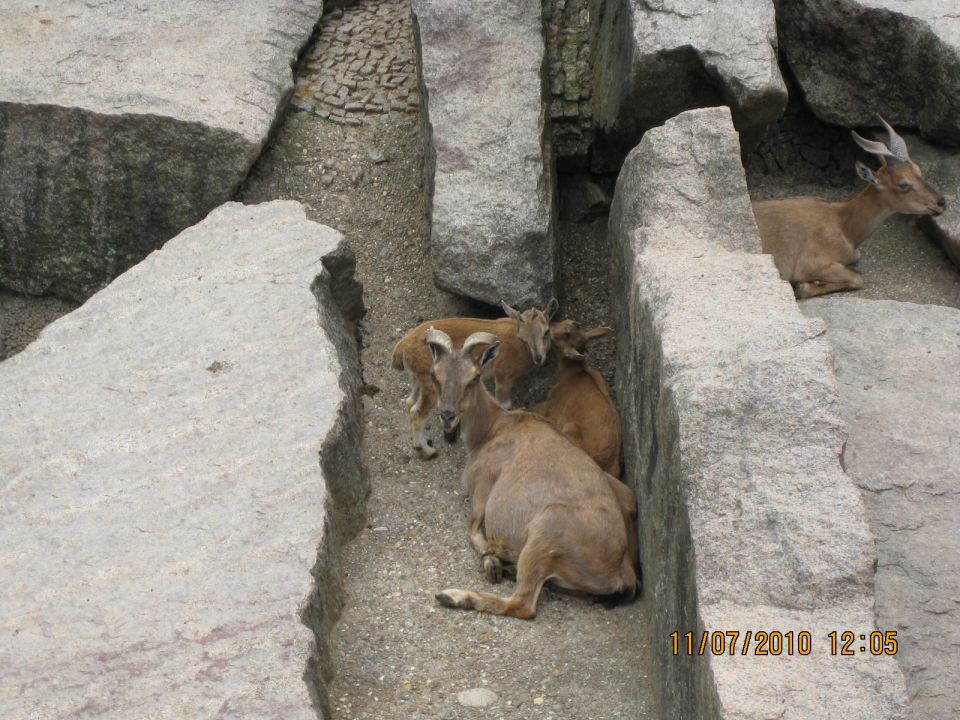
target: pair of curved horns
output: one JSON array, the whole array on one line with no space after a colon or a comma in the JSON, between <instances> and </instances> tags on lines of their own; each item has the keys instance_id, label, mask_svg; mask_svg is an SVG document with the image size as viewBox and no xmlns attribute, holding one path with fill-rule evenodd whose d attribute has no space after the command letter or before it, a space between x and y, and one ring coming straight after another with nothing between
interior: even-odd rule
<instances>
[{"instance_id":1,"label":"pair of curved horns","mask_svg":"<svg viewBox=\"0 0 960 720\"><path fill-rule=\"evenodd\" d=\"M447 334L432 327L426 331L425 337L425 341L430 345L445 354L453 352L453 344L451 338ZM492 345L500 341L494 334L487 332L475 332L466 339L460 351L461 356L466 355L475 346L481 344Z\"/></svg>"},{"instance_id":2,"label":"pair of curved horns","mask_svg":"<svg viewBox=\"0 0 960 720\"><path fill-rule=\"evenodd\" d=\"M906 143L883 118L878 115L879 120L886 130L888 135L887 146L878 141L867 140L854 131L851 131L855 142L863 149L869 153L890 158L899 162L909 162L909 155Z\"/></svg>"}]
</instances>

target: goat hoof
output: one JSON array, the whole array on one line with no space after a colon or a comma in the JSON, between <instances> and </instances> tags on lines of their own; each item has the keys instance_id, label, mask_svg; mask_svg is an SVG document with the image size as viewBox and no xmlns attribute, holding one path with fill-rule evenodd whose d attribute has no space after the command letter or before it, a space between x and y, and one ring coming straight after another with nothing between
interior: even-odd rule
<instances>
[{"instance_id":1,"label":"goat hoof","mask_svg":"<svg viewBox=\"0 0 960 720\"><path fill-rule=\"evenodd\" d=\"M446 607L466 609L470 609L471 606L464 592L456 589L448 589L434 595L438 602Z\"/></svg>"},{"instance_id":2,"label":"goat hoof","mask_svg":"<svg viewBox=\"0 0 960 720\"><path fill-rule=\"evenodd\" d=\"M503 579L503 569L502 564L499 558L493 555L487 555L483 557L483 569L488 581L494 584L499 584Z\"/></svg>"}]
</instances>

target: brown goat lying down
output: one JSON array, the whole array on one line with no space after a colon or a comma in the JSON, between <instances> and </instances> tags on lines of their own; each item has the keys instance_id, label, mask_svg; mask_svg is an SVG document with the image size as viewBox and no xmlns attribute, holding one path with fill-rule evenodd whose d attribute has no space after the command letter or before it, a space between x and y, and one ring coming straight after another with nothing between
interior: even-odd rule
<instances>
[{"instance_id":1,"label":"brown goat lying down","mask_svg":"<svg viewBox=\"0 0 960 720\"><path fill-rule=\"evenodd\" d=\"M432 328L424 335L434 358L433 371L440 386L440 408L445 430L459 420L468 452L463 481L471 497L469 539L481 557L486 577L496 583L502 578L502 561L517 563L516 589L509 598L461 589L446 589L435 596L442 605L527 619L535 617L537 599L544 583L549 580L562 588L595 595L625 594L632 597L639 588L639 564L636 535L637 504L630 488L601 470L594 461L541 417L530 412L505 412L489 393L481 380L483 368L495 360L503 344L492 334L482 332L471 335L457 352L449 335ZM477 359L474 348L482 350Z\"/></svg>"},{"instance_id":2,"label":"brown goat lying down","mask_svg":"<svg viewBox=\"0 0 960 720\"><path fill-rule=\"evenodd\" d=\"M858 175L869 184L861 193L847 202L831 203L814 197L798 197L752 203L764 252L772 255L781 278L792 283L797 298L806 298L841 290L861 289L864 283L862 275L854 268L860 257L859 247L887 217L894 214L939 215L946 209L943 196L923 180L920 168L910 159L905 141L880 117L887 132L887 143L866 140L853 131L853 138L862 149L880 158L881 166L876 172L859 162L855 163Z\"/></svg>"},{"instance_id":3,"label":"brown goat lying down","mask_svg":"<svg viewBox=\"0 0 960 720\"><path fill-rule=\"evenodd\" d=\"M425 437L425 423L436 403L438 394L436 384L431 376L432 356L423 339L428 328L433 327L447 334L458 348L469 335L481 331L492 333L500 338L503 352L487 371L494 378L496 398L504 407L509 407L512 386L517 379L545 363L550 349L550 319L557 309L557 300L552 298L544 310L533 308L521 312L504 303L502 305L507 317L493 320L473 318L448 318L421 323L411 330L396 344L392 357L393 369L407 371L412 388L406 402L415 447L429 460L438 454ZM457 427L453 426L446 436L451 442L456 437Z\"/></svg>"},{"instance_id":4,"label":"brown goat lying down","mask_svg":"<svg viewBox=\"0 0 960 720\"><path fill-rule=\"evenodd\" d=\"M558 354L559 364L558 382L551 390L546 402L536 409L573 443L590 455L604 471L617 478L622 475L621 425L619 415L604 379L598 371L588 365L584 353L589 342L613 332L611 328L599 327L585 332L572 319L551 324L552 344Z\"/></svg>"}]
</instances>

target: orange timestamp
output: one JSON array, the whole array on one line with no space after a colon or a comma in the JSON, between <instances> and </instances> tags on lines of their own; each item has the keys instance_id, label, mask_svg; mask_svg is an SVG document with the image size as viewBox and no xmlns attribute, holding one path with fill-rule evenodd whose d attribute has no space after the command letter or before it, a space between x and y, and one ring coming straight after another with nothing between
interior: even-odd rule
<instances>
[{"instance_id":1,"label":"orange timestamp","mask_svg":"<svg viewBox=\"0 0 960 720\"><path fill-rule=\"evenodd\" d=\"M748 630L728 630L722 631L683 632L675 631L669 634L673 655L703 655L806 656L812 654L814 636L808 631ZM857 633L848 630L827 632L827 637L830 641L830 654L837 656L850 656L858 654L883 655L896 655L898 648L897 631L874 631L870 633Z\"/></svg>"}]
</instances>

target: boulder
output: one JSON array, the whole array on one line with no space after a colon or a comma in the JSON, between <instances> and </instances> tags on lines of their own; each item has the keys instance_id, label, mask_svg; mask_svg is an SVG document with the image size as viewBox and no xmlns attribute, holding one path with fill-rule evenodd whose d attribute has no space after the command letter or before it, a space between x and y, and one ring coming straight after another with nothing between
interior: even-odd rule
<instances>
[{"instance_id":1,"label":"boulder","mask_svg":"<svg viewBox=\"0 0 960 720\"><path fill-rule=\"evenodd\" d=\"M592 0L591 11L597 32L593 44L594 94L594 122L601 135L594 146L593 170L613 172L644 131L687 109L724 104L732 108L735 125L753 145L766 126L779 118L787 103L787 90L778 68L775 14L772 0L746 0L734 3L711 0Z\"/></svg>"},{"instance_id":2,"label":"boulder","mask_svg":"<svg viewBox=\"0 0 960 720\"><path fill-rule=\"evenodd\" d=\"M544 44L540 4L510 0L482 0L465 4L456 0L413 0L425 101L426 183L430 194L434 275L438 287L488 303L543 304L552 296L555 273L555 185L543 83Z\"/></svg>"},{"instance_id":3,"label":"boulder","mask_svg":"<svg viewBox=\"0 0 960 720\"><path fill-rule=\"evenodd\" d=\"M943 158L934 164L924 167L924 178L947 199L945 212L939 216L921 218L920 225L924 232L936 240L953 263L960 269L960 153Z\"/></svg>"},{"instance_id":4,"label":"boulder","mask_svg":"<svg viewBox=\"0 0 960 720\"><path fill-rule=\"evenodd\" d=\"M953 720L960 716L960 662L956 661L960 640L960 606L956 590L960 585L960 495L956 492L960 460L957 430L960 425L960 310L947 307L841 297L818 299L802 305L803 313L826 322L828 340L834 348L842 414L850 432L844 455L846 471L858 485L877 544L876 611L879 630L898 631L899 648L897 659L905 676L913 717L928 720Z\"/></svg>"},{"instance_id":5,"label":"boulder","mask_svg":"<svg viewBox=\"0 0 960 720\"><path fill-rule=\"evenodd\" d=\"M302 206L291 201L253 206L228 203L165 245L75 310L47 327L33 345L0 365L0 547L0 716L8 720L78 717L145 718L315 718L326 706L327 630L340 606L338 547L345 535L357 529L367 488L359 463L359 366L353 329L334 298L353 298L347 313L355 320L357 286L350 273L350 256L338 232L306 220Z\"/></svg>"},{"instance_id":6,"label":"boulder","mask_svg":"<svg viewBox=\"0 0 960 720\"><path fill-rule=\"evenodd\" d=\"M51 294L80 302L189 225L232 196L260 153L293 88L291 67L322 13L322 0L287 0L226 3L215 0L173 0L157 3L117 0L111 2L7 0L0 4L0 285L28 294Z\"/></svg>"},{"instance_id":7,"label":"boulder","mask_svg":"<svg viewBox=\"0 0 960 720\"><path fill-rule=\"evenodd\" d=\"M873 542L857 489L838 463L845 437L823 324L803 318L769 256L762 255L740 159L738 136L726 107L686 112L647 133L626 160L618 180L609 221L618 350L617 394L624 423L625 480L638 492L641 557L652 618L654 717L691 718L904 718L906 709L903 679L892 657L832 657L826 633L835 629L866 633L874 629ZM757 654L757 631L782 633L781 654ZM801 657L799 643L808 632L811 654ZM679 633L679 655L674 655L670 636ZM713 642L723 642L721 654L712 654ZM692 653L686 651L686 632L691 633ZM698 651L705 632L707 652Z\"/></svg>"},{"instance_id":8,"label":"boulder","mask_svg":"<svg viewBox=\"0 0 960 720\"><path fill-rule=\"evenodd\" d=\"M960 146L960 17L952 0L913 2L906 0L776 0L779 39L788 64L813 112L823 121L852 128L876 123L877 112L897 128L919 128L926 137Z\"/></svg>"}]
</instances>

